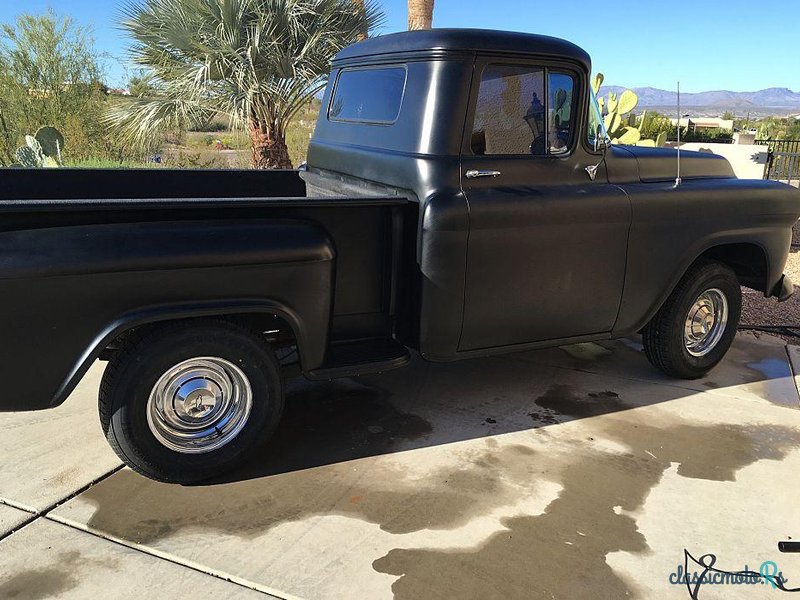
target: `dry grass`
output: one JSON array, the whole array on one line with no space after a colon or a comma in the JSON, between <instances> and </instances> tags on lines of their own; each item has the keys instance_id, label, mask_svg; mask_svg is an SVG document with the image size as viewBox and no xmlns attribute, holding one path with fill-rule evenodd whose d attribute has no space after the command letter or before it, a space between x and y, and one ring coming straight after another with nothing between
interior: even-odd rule
<instances>
[{"instance_id":1,"label":"dry grass","mask_svg":"<svg viewBox=\"0 0 800 600\"><path fill-rule=\"evenodd\" d=\"M164 165L183 168L251 168L251 149L249 136L243 131L225 129L218 131L205 132L193 131L182 134L179 140L165 145L161 152ZM286 139L290 157L295 168L305 161L309 142L314 130L318 110L318 106L313 106L301 112L288 128Z\"/></svg>"},{"instance_id":2,"label":"dry grass","mask_svg":"<svg viewBox=\"0 0 800 600\"><path fill-rule=\"evenodd\" d=\"M151 153L160 157L160 163L142 157L126 157L122 160L91 156L67 161L67 166L87 168L161 168L247 169L251 167L251 146L248 134L243 131L230 129L228 120L220 115L203 125L200 130L165 133L165 141L158 151ZM310 104L303 108L292 121L287 129L286 140L291 161L295 169L306 159L308 145L314 130L320 107L319 100L313 100Z\"/></svg>"}]
</instances>

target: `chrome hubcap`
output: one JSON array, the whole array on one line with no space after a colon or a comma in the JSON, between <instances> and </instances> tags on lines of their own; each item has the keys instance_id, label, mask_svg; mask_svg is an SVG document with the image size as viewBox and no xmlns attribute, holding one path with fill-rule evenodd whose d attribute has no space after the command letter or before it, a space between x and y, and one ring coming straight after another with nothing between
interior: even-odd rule
<instances>
[{"instance_id":1,"label":"chrome hubcap","mask_svg":"<svg viewBox=\"0 0 800 600\"><path fill-rule=\"evenodd\" d=\"M684 333L684 345L691 356L700 357L709 353L719 342L725 332L728 316L728 305L726 297L722 291L716 288L712 288L705 291L700 294L690 308L686 319Z\"/></svg>"},{"instance_id":2,"label":"chrome hubcap","mask_svg":"<svg viewBox=\"0 0 800 600\"><path fill-rule=\"evenodd\" d=\"M240 368L225 359L214 357L199 357L186 360L172 367L159 378L149 396L147 407L147 417L149 428L158 441L168 448L181 453L200 453L213 451L228 443L238 435L248 420L252 407L252 391L249 381Z\"/></svg>"}]
</instances>

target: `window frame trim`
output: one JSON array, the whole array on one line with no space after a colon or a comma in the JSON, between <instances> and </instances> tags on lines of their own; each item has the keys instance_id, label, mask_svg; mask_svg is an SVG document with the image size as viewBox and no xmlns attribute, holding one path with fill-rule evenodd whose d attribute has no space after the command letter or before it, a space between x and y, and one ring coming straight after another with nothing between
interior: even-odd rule
<instances>
[{"instance_id":1,"label":"window frame trim","mask_svg":"<svg viewBox=\"0 0 800 600\"><path fill-rule=\"evenodd\" d=\"M546 93L545 116L546 124L545 140L546 156L559 157L571 155L575 147L575 133L579 126L577 122L577 118L573 107L577 105L578 96L577 94L580 80L577 74L567 69L545 67L545 87ZM549 120L550 116L549 112L550 108L550 75L553 71L557 73L568 75L572 80L572 88L570 96L570 122L573 124L570 126L569 139L567 145L567 151L556 154L550 152L549 136L550 128Z\"/></svg>"},{"instance_id":2,"label":"window frame trim","mask_svg":"<svg viewBox=\"0 0 800 600\"><path fill-rule=\"evenodd\" d=\"M401 113L408 84L408 67L406 63L386 63L380 64L349 66L339 68L336 74L336 79L333 86L325 113L328 122L364 125L393 126L398 120ZM343 73L354 71L368 71L387 70L390 69L402 69L404 74L403 86L400 94L400 98L397 112L393 120L375 120L359 119L360 120L332 117L330 113L339 88L341 77Z\"/></svg>"}]
</instances>

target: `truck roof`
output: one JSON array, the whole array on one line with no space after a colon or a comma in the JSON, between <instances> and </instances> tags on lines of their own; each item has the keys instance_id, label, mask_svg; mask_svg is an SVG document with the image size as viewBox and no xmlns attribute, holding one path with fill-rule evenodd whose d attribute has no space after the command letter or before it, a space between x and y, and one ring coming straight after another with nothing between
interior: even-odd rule
<instances>
[{"instance_id":1,"label":"truck roof","mask_svg":"<svg viewBox=\"0 0 800 600\"><path fill-rule=\"evenodd\" d=\"M590 70L591 62L588 53L578 46L566 40L549 36L528 33L475 29L443 28L439 29L408 31L373 37L343 49L334 58L334 63L381 55L431 51L460 51L477 52L484 51L515 54L547 55L575 60Z\"/></svg>"}]
</instances>

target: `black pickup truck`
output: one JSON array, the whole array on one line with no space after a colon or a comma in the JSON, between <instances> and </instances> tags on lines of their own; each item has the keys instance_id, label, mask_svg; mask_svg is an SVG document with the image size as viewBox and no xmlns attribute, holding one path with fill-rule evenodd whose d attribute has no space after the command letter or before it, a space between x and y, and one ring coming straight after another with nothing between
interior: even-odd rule
<instances>
[{"instance_id":1,"label":"black pickup truck","mask_svg":"<svg viewBox=\"0 0 800 600\"><path fill-rule=\"evenodd\" d=\"M411 348L430 361L443 361L641 333L648 359L672 377L700 377L721 360L735 336L741 305L740 284L785 300L793 286L783 272L793 225L800 214L800 192L778 182L736 179L727 160L710 154L682 152L679 182L675 150L609 145L589 83L590 59L583 50L564 40L519 33L438 29L371 38L341 51L335 58L306 165L301 171L243 172L7 170L0 174L0 315L2 411L36 410L60 405L96 359L108 360L99 393L100 421L110 443L125 463L149 477L172 482L193 482L228 470L274 431L283 410L283 381L292 375L325 380L405 366Z\"/></svg>"}]
</instances>

